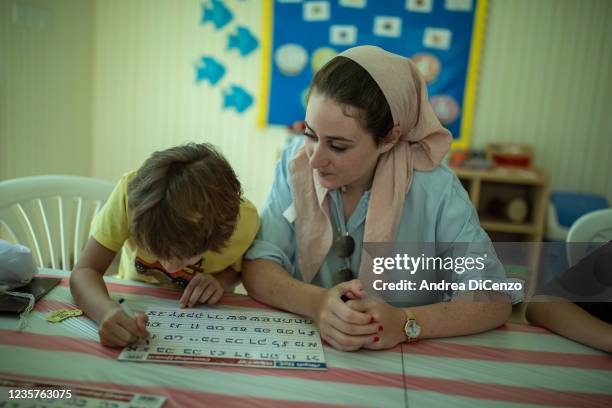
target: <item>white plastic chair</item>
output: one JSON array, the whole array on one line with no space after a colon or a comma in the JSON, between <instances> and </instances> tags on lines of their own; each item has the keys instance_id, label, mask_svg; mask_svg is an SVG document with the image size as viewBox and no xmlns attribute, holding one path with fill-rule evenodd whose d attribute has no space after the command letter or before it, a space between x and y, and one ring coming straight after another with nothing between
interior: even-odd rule
<instances>
[{"instance_id":1,"label":"white plastic chair","mask_svg":"<svg viewBox=\"0 0 612 408\"><path fill-rule=\"evenodd\" d=\"M572 266L579 262L593 247L600 246L596 243L604 243L612 240L612 208L608 208L591 212L584 215L579 218L573 223L568 232L566 249L569 265Z\"/></svg>"},{"instance_id":2,"label":"white plastic chair","mask_svg":"<svg viewBox=\"0 0 612 408\"><path fill-rule=\"evenodd\" d=\"M46 175L11 179L0 182L0 233L10 242L22 244L30 248L39 267L68 270L72 270L89 235L91 221L111 193L114 186L111 182L85 177L62 175Z\"/></svg>"}]
</instances>

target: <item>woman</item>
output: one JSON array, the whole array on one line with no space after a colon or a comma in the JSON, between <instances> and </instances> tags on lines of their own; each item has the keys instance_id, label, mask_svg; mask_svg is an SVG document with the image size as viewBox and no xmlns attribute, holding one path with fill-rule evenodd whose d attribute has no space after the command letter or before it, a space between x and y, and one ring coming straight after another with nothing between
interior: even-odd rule
<instances>
[{"instance_id":1,"label":"woman","mask_svg":"<svg viewBox=\"0 0 612 408\"><path fill-rule=\"evenodd\" d=\"M394 243L407 242L448 243L437 253L452 253L454 243L490 243L460 182L449 169L438 165L452 143L450 133L440 125L427 99L426 85L413 64L407 59L372 46L360 46L348 50L333 59L316 74L309 91L305 122L304 142L287 148L277 166L274 184L261 216L261 226L256 240L247 254L243 272L243 281L251 296L265 303L316 319L322 338L338 350L379 349L392 347L403 341L474 333L497 327L506 321L511 310L510 298L505 294L485 292L486 298L472 303L474 292L454 291L435 301L413 298L408 290L399 294L405 298L391 305L372 296L372 287L365 283L372 278L371 256L361 249L364 242ZM503 271L493 251L487 258L488 271L498 280L504 280ZM462 280L462 275L453 273L453 279Z\"/></svg>"}]
</instances>

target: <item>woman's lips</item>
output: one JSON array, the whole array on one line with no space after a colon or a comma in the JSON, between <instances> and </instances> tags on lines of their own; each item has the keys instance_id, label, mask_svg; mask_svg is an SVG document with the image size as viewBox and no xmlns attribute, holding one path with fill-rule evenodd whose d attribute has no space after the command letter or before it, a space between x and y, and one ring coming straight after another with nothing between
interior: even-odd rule
<instances>
[{"instance_id":1,"label":"woman's lips","mask_svg":"<svg viewBox=\"0 0 612 408\"><path fill-rule=\"evenodd\" d=\"M334 175L332 174L334 173L324 172L318 171L318 173L319 177L324 178L328 178Z\"/></svg>"}]
</instances>

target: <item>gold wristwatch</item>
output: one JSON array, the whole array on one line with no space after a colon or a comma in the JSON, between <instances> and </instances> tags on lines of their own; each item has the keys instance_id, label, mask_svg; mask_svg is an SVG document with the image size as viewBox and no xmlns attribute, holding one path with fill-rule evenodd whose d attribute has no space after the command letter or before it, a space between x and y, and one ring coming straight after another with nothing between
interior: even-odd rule
<instances>
[{"instance_id":1,"label":"gold wristwatch","mask_svg":"<svg viewBox=\"0 0 612 408\"><path fill-rule=\"evenodd\" d=\"M421 333L421 326L416 322L416 317L412 311L408 309L404 309L405 313L407 317L407 320L404 326L404 332L407 337L409 342L417 341Z\"/></svg>"}]
</instances>

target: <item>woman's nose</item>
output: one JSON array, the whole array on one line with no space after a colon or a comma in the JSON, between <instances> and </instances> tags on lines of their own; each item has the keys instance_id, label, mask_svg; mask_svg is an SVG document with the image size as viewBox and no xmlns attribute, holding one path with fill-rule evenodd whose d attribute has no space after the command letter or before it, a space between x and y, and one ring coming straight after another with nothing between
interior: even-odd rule
<instances>
[{"instance_id":1,"label":"woman's nose","mask_svg":"<svg viewBox=\"0 0 612 408\"><path fill-rule=\"evenodd\" d=\"M320 143L317 143L312 149L310 154L309 163L312 168L317 169L323 168L329 164L329 161Z\"/></svg>"}]
</instances>

